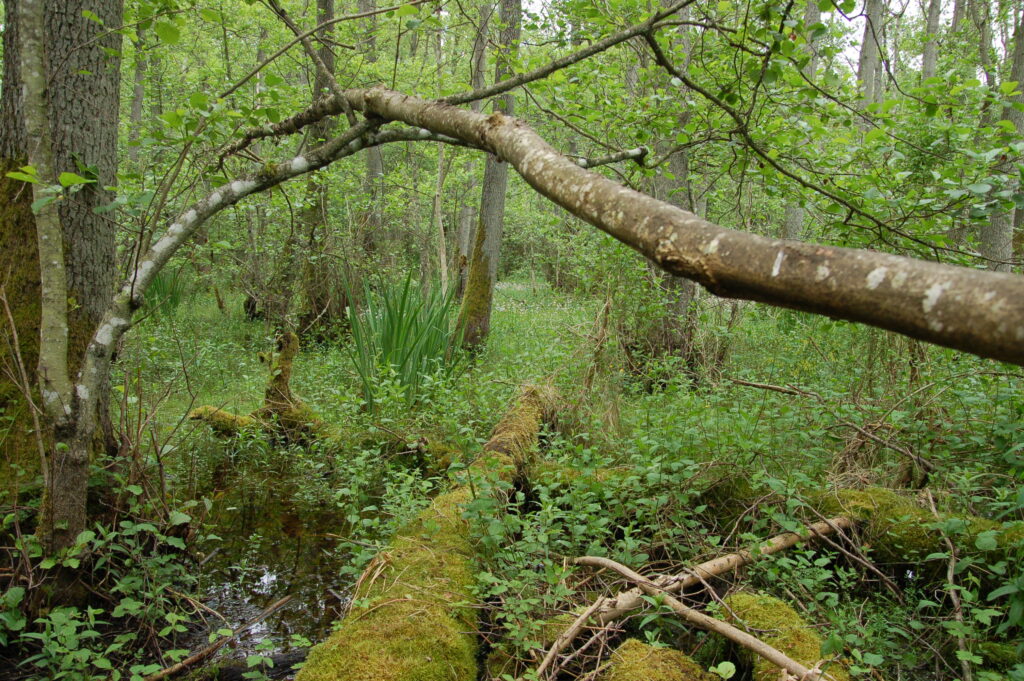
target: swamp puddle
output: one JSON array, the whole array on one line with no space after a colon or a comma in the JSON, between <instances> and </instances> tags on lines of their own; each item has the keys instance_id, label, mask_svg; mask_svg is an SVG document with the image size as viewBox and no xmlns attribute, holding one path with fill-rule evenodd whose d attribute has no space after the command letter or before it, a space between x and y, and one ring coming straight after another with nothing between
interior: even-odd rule
<instances>
[{"instance_id":1,"label":"swamp puddle","mask_svg":"<svg viewBox=\"0 0 1024 681\"><path fill-rule=\"evenodd\" d=\"M344 520L327 513L298 513L290 505L287 493L282 488L258 493L248 486L244 491L226 493L215 501L211 523L218 537L205 545L209 552L202 563L198 592L204 594L204 604L225 618L225 623L208 612L200 613L208 620L184 646L195 651L208 645L208 633L223 628L237 628L283 597L292 595L291 601L220 650L215 659L244 659L251 654L275 655L314 644L324 639L347 605L354 578L341 569L353 560L349 552L339 548L342 538L333 533L344 531Z\"/></svg>"}]
</instances>

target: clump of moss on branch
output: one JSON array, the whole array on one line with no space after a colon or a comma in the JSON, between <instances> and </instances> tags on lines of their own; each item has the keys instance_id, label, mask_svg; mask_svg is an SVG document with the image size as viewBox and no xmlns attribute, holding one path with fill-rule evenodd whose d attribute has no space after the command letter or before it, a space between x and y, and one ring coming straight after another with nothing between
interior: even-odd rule
<instances>
[{"instance_id":1,"label":"clump of moss on branch","mask_svg":"<svg viewBox=\"0 0 1024 681\"><path fill-rule=\"evenodd\" d=\"M781 600L767 595L742 592L728 597L725 602L730 621L755 633L762 641L811 669L818 668L836 681L848 681L849 675L840 664L823 661L821 655L822 640L819 634L805 622L793 608ZM754 681L778 681L780 672L776 665L743 649L740 654L752 665Z\"/></svg>"}]
</instances>

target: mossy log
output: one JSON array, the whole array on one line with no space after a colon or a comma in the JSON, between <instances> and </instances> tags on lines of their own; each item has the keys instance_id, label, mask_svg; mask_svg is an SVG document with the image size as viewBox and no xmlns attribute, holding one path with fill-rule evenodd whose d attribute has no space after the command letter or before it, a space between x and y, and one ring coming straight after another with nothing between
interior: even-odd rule
<instances>
[{"instance_id":1,"label":"mossy log","mask_svg":"<svg viewBox=\"0 0 1024 681\"><path fill-rule=\"evenodd\" d=\"M416 519L395 533L390 550L378 556L360 578L355 594L356 604L338 631L313 649L296 681L474 681L477 676L478 635L478 604L474 602L473 544L468 523L462 517L462 507L474 497L470 484L458 484L449 492L438 496ZM549 388L527 387L496 427L482 454L470 467L469 474L487 473L508 481L529 462L542 423L554 413L554 395Z\"/></svg>"},{"instance_id":2,"label":"mossy log","mask_svg":"<svg viewBox=\"0 0 1024 681\"><path fill-rule=\"evenodd\" d=\"M829 489L804 493L809 505L822 515L847 517L857 522L862 542L871 548L873 558L886 563L918 563L929 554L947 552L944 533L966 553L981 556L990 563L1013 557L1017 546L1024 540L1024 523L1003 523L968 514L941 513L937 516L914 496L884 487L869 487L861 489ZM771 495L771 490L753 485L745 477L733 476L722 481L703 494L701 500L715 510L718 515L733 520L738 513L747 511L760 500ZM984 533L986 540L978 542Z\"/></svg>"},{"instance_id":3,"label":"mossy log","mask_svg":"<svg viewBox=\"0 0 1024 681\"><path fill-rule=\"evenodd\" d=\"M670 648L656 648L635 639L629 639L620 645L611 655L607 669L599 676L600 681L714 681L717 677L707 672L699 665L681 652Z\"/></svg>"},{"instance_id":4,"label":"mossy log","mask_svg":"<svg viewBox=\"0 0 1024 681\"><path fill-rule=\"evenodd\" d=\"M809 626L792 607L778 599L767 595L742 592L731 595L725 599L729 620L738 626L754 632L762 641L809 668L818 670L836 681L848 681L849 676L843 665L822 659L821 652L822 639L815 629ZM780 672L777 666L745 649L741 649L741 655L752 665L754 681L778 681Z\"/></svg>"},{"instance_id":5,"label":"mossy log","mask_svg":"<svg viewBox=\"0 0 1024 681\"><path fill-rule=\"evenodd\" d=\"M986 560L993 562L1011 557L1024 538L1024 523L1001 523L977 516L962 514L934 514L911 497L886 488L873 487L859 490L849 489L827 491L810 500L823 513L844 515L857 521L861 525L863 541L872 547L873 556L891 563L904 563L917 562L929 554L948 551L944 539L944 532L956 545L984 556ZM986 541L978 542L983 534L990 539L991 548L985 549Z\"/></svg>"},{"instance_id":6,"label":"mossy log","mask_svg":"<svg viewBox=\"0 0 1024 681\"><path fill-rule=\"evenodd\" d=\"M270 375L265 392L263 406L248 415L238 415L208 404L194 409L189 414L189 418L207 423L216 434L223 436L231 436L246 428L258 425L270 434L289 442L303 443L315 440L328 440L336 437L336 432L321 420L318 415L291 391L290 384L293 362L299 350L298 336L289 332L278 337L275 353L260 354L260 359L268 364Z\"/></svg>"}]
</instances>

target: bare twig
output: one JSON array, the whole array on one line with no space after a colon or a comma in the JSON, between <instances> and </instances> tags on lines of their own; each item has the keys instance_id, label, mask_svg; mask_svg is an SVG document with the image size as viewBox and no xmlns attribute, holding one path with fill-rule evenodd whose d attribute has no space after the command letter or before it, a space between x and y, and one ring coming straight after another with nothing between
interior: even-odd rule
<instances>
[{"instance_id":1,"label":"bare twig","mask_svg":"<svg viewBox=\"0 0 1024 681\"><path fill-rule=\"evenodd\" d=\"M613 570L634 583L647 595L659 599L686 621L702 629L714 632L755 653L801 681L813 681L827 677L817 666L810 669L763 641L725 621L719 620L685 605L671 595L663 588L627 567L608 558L587 556L575 559L576 564Z\"/></svg>"},{"instance_id":2,"label":"bare twig","mask_svg":"<svg viewBox=\"0 0 1024 681\"><path fill-rule=\"evenodd\" d=\"M962 604L958 588L955 581L955 569L957 562L957 555L955 547L946 532L940 529L943 539L949 551L949 556L947 561L946 590L953 605L953 617L960 626L958 632L964 631L964 620ZM965 638L962 633L957 633L957 648L965 654L959 656L964 681L973 681L973 675L969 657L969 650ZM940 519L931 490L926 490L930 508L936 519Z\"/></svg>"}]
</instances>

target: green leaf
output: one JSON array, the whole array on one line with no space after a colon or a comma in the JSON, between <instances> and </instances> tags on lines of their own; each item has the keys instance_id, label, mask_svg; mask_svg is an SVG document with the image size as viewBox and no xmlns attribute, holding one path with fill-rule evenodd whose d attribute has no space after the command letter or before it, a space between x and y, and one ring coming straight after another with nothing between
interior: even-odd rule
<instances>
[{"instance_id":1,"label":"green leaf","mask_svg":"<svg viewBox=\"0 0 1024 681\"><path fill-rule=\"evenodd\" d=\"M862 657L862 661L866 664L873 666L877 666L881 665L884 661L884 657L880 655L873 653L863 653Z\"/></svg>"},{"instance_id":2,"label":"green leaf","mask_svg":"<svg viewBox=\"0 0 1024 681\"><path fill-rule=\"evenodd\" d=\"M142 495L143 490L141 486L133 484L134 485L128 485L125 489L130 493L136 496Z\"/></svg>"},{"instance_id":3,"label":"green leaf","mask_svg":"<svg viewBox=\"0 0 1024 681\"><path fill-rule=\"evenodd\" d=\"M104 25L104 21L97 15L93 12L87 9L81 11L81 16L100 25Z\"/></svg>"},{"instance_id":4,"label":"green leaf","mask_svg":"<svg viewBox=\"0 0 1024 681\"><path fill-rule=\"evenodd\" d=\"M199 11L200 17L206 21L213 23L221 23L221 15L218 11L208 8L204 8Z\"/></svg>"},{"instance_id":5,"label":"green leaf","mask_svg":"<svg viewBox=\"0 0 1024 681\"><path fill-rule=\"evenodd\" d=\"M6 173L6 177L26 182L35 184L40 183L38 179L35 175L31 175L21 172L14 171Z\"/></svg>"},{"instance_id":6,"label":"green leaf","mask_svg":"<svg viewBox=\"0 0 1024 681\"><path fill-rule=\"evenodd\" d=\"M403 5L403 6L394 11L394 16L399 18L416 14L419 12L419 7L416 5Z\"/></svg>"},{"instance_id":7,"label":"green leaf","mask_svg":"<svg viewBox=\"0 0 1024 681\"><path fill-rule=\"evenodd\" d=\"M69 172L61 172L58 178L58 181L62 187L66 187L84 184L95 183L95 179L89 179L75 173Z\"/></svg>"},{"instance_id":8,"label":"green leaf","mask_svg":"<svg viewBox=\"0 0 1024 681\"><path fill-rule=\"evenodd\" d=\"M872 142L880 140L886 138L886 133L883 129L879 128L872 128L865 136L865 140L868 142Z\"/></svg>"},{"instance_id":9,"label":"green leaf","mask_svg":"<svg viewBox=\"0 0 1024 681\"><path fill-rule=\"evenodd\" d=\"M58 199L56 195L47 195L31 203L31 209L34 214L36 214L46 206Z\"/></svg>"},{"instance_id":10,"label":"green leaf","mask_svg":"<svg viewBox=\"0 0 1024 681\"><path fill-rule=\"evenodd\" d=\"M192 107L198 109L208 109L210 97L206 94L197 92L190 95L189 102Z\"/></svg>"},{"instance_id":11,"label":"green leaf","mask_svg":"<svg viewBox=\"0 0 1024 681\"><path fill-rule=\"evenodd\" d=\"M154 26L154 30L160 40L165 43L170 45L177 44L180 40L180 31L174 24L167 22L159 22Z\"/></svg>"},{"instance_id":12,"label":"green leaf","mask_svg":"<svg viewBox=\"0 0 1024 681\"><path fill-rule=\"evenodd\" d=\"M728 661L724 661L709 669L721 678L726 681L734 676L737 670L735 664Z\"/></svg>"},{"instance_id":13,"label":"green leaf","mask_svg":"<svg viewBox=\"0 0 1024 681\"><path fill-rule=\"evenodd\" d=\"M995 549L999 546L996 537L998 530L990 530L978 534L974 544L979 550L986 551L990 551Z\"/></svg>"},{"instance_id":14,"label":"green leaf","mask_svg":"<svg viewBox=\"0 0 1024 681\"><path fill-rule=\"evenodd\" d=\"M982 182L980 183L974 183L967 186L967 189L976 194L984 194L988 192L992 189L991 185L987 183Z\"/></svg>"},{"instance_id":15,"label":"green leaf","mask_svg":"<svg viewBox=\"0 0 1024 681\"><path fill-rule=\"evenodd\" d=\"M192 518L187 514L176 510L169 513L168 521L170 525L175 526L189 522Z\"/></svg>"},{"instance_id":16,"label":"green leaf","mask_svg":"<svg viewBox=\"0 0 1024 681\"><path fill-rule=\"evenodd\" d=\"M264 85L267 87L274 87L283 83L284 83L284 79L278 75L271 73L267 73L264 78Z\"/></svg>"}]
</instances>

